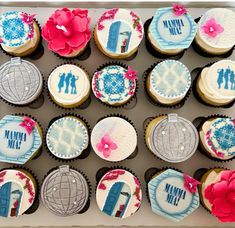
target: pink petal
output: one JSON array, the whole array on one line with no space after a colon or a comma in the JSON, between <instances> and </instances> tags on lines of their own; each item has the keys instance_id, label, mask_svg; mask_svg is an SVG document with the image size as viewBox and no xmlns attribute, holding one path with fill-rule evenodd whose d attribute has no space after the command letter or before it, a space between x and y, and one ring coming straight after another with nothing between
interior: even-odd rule
<instances>
[{"instance_id":1,"label":"pink petal","mask_svg":"<svg viewBox=\"0 0 235 228\"><path fill-rule=\"evenodd\" d=\"M61 49L64 49L65 47L66 38L62 36L61 35L59 39L59 36L58 39L55 39L50 42L50 47L52 51L57 51Z\"/></svg>"},{"instance_id":2,"label":"pink petal","mask_svg":"<svg viewBox=\"0 0 235 228\"><path fill-rule=\"evenodd\" d=\"M212 191L214 184L210 184L212 185L207 186L204 192L204 195L207 200L209 200L209 201L212 205L215 198Z\"/></svg>"},{"instance_id":3,"label":"pink petal","mask_svg":"<svg viewBox=\"0 0 235 228\"><path fill-rule=\"evenodd\" d=\"M102 143L98 143L96 146L97 150L100 152L102 152L104 147L103 148L103 144Z\"/></svg>"},{"instance_id":4,"label":"pink petal","mask_svg":"<svg viewBox=\"0 0 235 228\"><path fill-rule=\"evenodd\" d=\"M117 144L116 144L112 142L110 145L110 147L113 151L114 150L118 148Z\"/></svg>"},{"instance_id":5,"label":"pink petal","mask_svg":"<svg viewBox=\"0 0 235 228\"><path fill-rule=\"evenodd\" d=\"M103 145L108 144L109 144L111 140L108 134L106 134L102 137L101 142Z\"/></svg>"},{"instance_id":6,"label":"pink petal","mask_svg":"<svg viewBox=\"0 0 235 228\"><path fill-rule=\"evenodd\" d=\"M232 210L232 208L230 204L226 199L227 198L218 198L214 200L212 208L212 214L214 214L214 215L219 217L222 216L226 216L230 214Z\"/></svg>"},{"instance_id":7,"label":"pink petal","mask_svg":"<svg viewBox=\"0 0 235 228\"><path fill-rule=\"evenodd\" d=\"M111 150L108 148L104 148L103 150L103 154L105 158L109 157L111 153Z\"/></svg>"},{"instance_id":8,"label":"pink petal","mask_svg":"<svg viewBox=\"0 0 235 228\"><path fill-rule=\"evenodd\" d=\"M73 20L72 19L72 23L71 25L74 30L74 31L81 32L85 32L87 29L89 21L87 18L82 18L78 16L75 16Z\"/></svg>"},{"instance_id":9,"label":"pink petal","mask_svg":"<svg viewBox=\"0 0 235 228\"><path fill-rule=\"evenodd\" d=\"M85 10L77 8L78 9L74 9L72 12L75 16L86 17L88 16L88 10Z\"/></svg>"},{"instance_id":10,"label":"pink petal","mask_svg":"<svg viewBox=\"0 0 235 228\"><path fill-rule=\"evenodd\" d=\"M227 199L232 205L233 203L235 208L235 191L230 191L232 192L228 192L227 195Z\"/></svg>"},{"instance_id":11,"label":"pink petal","mask_svg":"<svg viewBox=\"0 0 235 228\"><path fill-rule=\"evenodd\" d=\"M230 170L225 170L221 172L221 180L224 180L228 181L232 174L235 174L235 172L231 172Z\"/></svg>"},{"instance_id":12,"label":"pink petal","mask_svg":"<svg viewBox=\"0 0 235 228\"><path fill-rule=\"evenodd\" d=\"M228 184L227 182L223 180L223 181L220 182L215 184L212 190L214 196L217 197L222 197L227 193L229 189L228 188Z\"/></svg>"},{"instance_id":13,"label":"pink petal","mask_svg":"<svg viewBox=\"0 0 235 228\"><path fill-rule=\"evenodd\" d=\"M54 14L54 22L58 25L63 26L61 25L65 26L69 25L73 17L74 17L71 11L67 11L69 10L65 8L61 10L56 10L56 12Z\"/></svg>"},{"instance_id":14,"label":"pink petal","mask_svg":"<svg viewBox=\"0 0 235 228\"><path fill-rule=\"evenodd\" d=\"M229 191L235 191L235 180L231 182L230 182L228 187L229 189Z\"/></svg>"},{"instance_id":15,"label":"pink petal","mask_svg":"<svg viewBox=\"0 0 235 228\"><path fill-rule=\"evenodd\" d=\"M73 50L72 49L68 44L66 44L64 49L57 50L56 53L57 53L62 56L66 56L72 53Z\"/></svg>"},{"instance_id":16,"label":"pink petal","mask_svg":"<svg viewBox=\"0 0 235 228\"><path fill-rule=\"evenodd\" d=\"M85 39L84 34L74 34L71 38L70 36L67 42L67 44L71 46L72 47L78 47L85 42Z\"/></svg>"}]
</instances>

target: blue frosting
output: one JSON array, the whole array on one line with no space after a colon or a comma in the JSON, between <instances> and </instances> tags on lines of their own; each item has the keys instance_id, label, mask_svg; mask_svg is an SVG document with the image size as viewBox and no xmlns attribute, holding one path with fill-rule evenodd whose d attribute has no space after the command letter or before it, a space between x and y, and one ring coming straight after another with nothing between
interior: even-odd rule
<instances>
[{"instance_id":1,"label":"blue frosting","mask_svg":"<svg viewBox=\"0 0 235 228\"><path fill-rule=\"evenodd\" d=\"M10 47L17 47L23 45L26 41L30 39L29 37L29 33L30 33L32 29L31 26L23 22L19 12L18 12L12 11L14 12L8 12L0 16L0 37L2 40L2 44L3 44Z\"/></svg>"},{"instance_id":2,"label":"blue frosting","mask_svg":"<svg viewBox=\"0 0 235 228\"><path fill-rule=\"evenodd\" d=\"M172 6L167 8L161 8L157 10L149 27L150 32L162 49L184 49L189 47L193 40L196 34L197 30L197 25L194 21L192 17L187 13L180 16L175 16L173 12Z\"/></svg>"},{"instance_id":3,"label":"blue frosting","mask_svg":"<svg viewBox=\"0 0 235 228\"><path fill-rule=\"evenodd\" d=\"M179 221L183 219L190 214L199 207L199 200L198 191L195 193L191 193L184 188L184 181L183 174L171 169L167 169L167 170L158 175L151 180L148 184L148 189L152 210L155 213L162 216L170 219L174 221Z\"/></svg>"},{"instance_id":4,"label":"blue frosting","mask_svg":"<svg viewBox=\"0 0 235 228\"><path fill-rule=\"evenodd\" d=\"M17 164L25 164L41 146L42 142L40 135L36 127L33 130L29 136L26 130L18 124L22 123L24 118L19 116L15 116L7 115L0 121L0 140L1 144L0 151L0 161L5 162Z\"/></svg>"}]
</instances>

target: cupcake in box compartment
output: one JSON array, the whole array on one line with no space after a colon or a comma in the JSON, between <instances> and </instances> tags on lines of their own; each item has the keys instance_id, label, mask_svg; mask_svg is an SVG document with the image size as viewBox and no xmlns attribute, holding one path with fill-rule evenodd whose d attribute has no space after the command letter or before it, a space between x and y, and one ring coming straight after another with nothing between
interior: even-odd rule
<instances>
[{"instance_id":1,"label":"cupcake in box compartment","mask_svg":"<svg viewBox=\"0 0 235 228\"><path fill-rule=\"evenodd\" d=\"M30 62L23 60L19 57L10 59L12 60L7 62L0 66L0 96L6 101L11 104L20 106L24 105L24 106L29 104L36 100L40 96L42 92L43 86L43 79L41 74L39 70L35 65Z\"/></svg>"},{"instance_id":2,"label":"cupcake in box compartment","mask_svg":"<svg viewBox=\"0 0 235 228\"><path fill-rule=\"evenodd\" d=\"M200 144L200 148L205 155L209 156L209 157L218 161L224 161L229 160L235 157L235 121L233 118L223 117L215 117L211 116L213 117L209 117L201 123L199 130L198 128L199 134Z\"/></svg>"},{"instance_id":3,"label":"cupcake in box compartment","mask_svg":"<svg viewBox=\"0 0 235 228\"><path fill-rule=\"evenodd\" d=\"M135 128L128 121L123 118L116 116L110 116L112 117L107 117L99 121L94 127L91 134L91 144L96 154L101 158L105 160L115 162L119 161L124 160L130 156L136 149L137 145L137 134Z\"/></svg>"},{"instance_id":4,"label":"cupcake in box compartment","mask_svg":"<svg viewBox=\"0 0 235 228\"><path fill-rule=\"evenodd\" d=\"M191 16L188 12L183 5L174 4L173 7L162 8L158 8L150 24L147 29L147 34L146 36L148 48L152 50L156 56L159 55L173 56L181 53L190 46L195 36L197 29L197 25Z\"/></svg>"},{"instance_id":5,"label":"cupcake in box compartment","mask_svg":"<svg viewBox=\"0 0 235 228\"><path fill-rule=\"evenodd\" d=\"M69 10L67 7L62 9L57 9L49 18L45 24L42 28L42 36L48 44L48 49L62 57L67 58L71 58L76 57L82 54L85 50L89 42L91 37L90 22L90 18L88 15L88 10L85 10L77 8L73 10Z\"/></svg>"},{"instance_id":6,"label":"cupcake in box compartment","mask_svg":"<svg viewBox=\"0 0 235 228\"><path fill-rule=\"evenodd\" d=\"M145 141L147 146L152 153L163 160L168 162L175 163L182 162L190 158L196 151L198 144L198 135L197 130L191 122L181 117L176 114L170 114L166 115L159 116L151 120L147 126L145 132Z\"/></svg>"},{"instance_id":7,"label":"cupcake in box compartment","mask_svg":"<svg viewBox=\"0 0 235 228\"><path fill-rule=\"evenodd\" d=\"M53 156L61 160L68 160L76 158L82 155L83 152L87 149L89 142L89 138L88 127L84 121L78 117L70 115L66 115L66 116L53 119L47 131L46 138L46 144L48 149Z\"/></svg>"},{"instance_id":8,"label":"cupcake in box compartment","mask_svg":"<svg viewBox=\"0 0 235 228\"><path fill-rule=\"evenodd\" d=\"M134 12L126 9L114 8L103 13L103 15L99 18L98 22L95 27L94 36L95 42L99 50L104 54L111 58L121 59L125 59L134 55L137 51L144 34L143 26L141 20L138 15Z\"/></svg>"},{"instance_id":9,"label":"cupcake in box compartment","mask_svg":"<svg viewBox=\"0 0 235 228\"><path fill-rule=\"evenodd\" d=\"M52 71L48 79L48 89L51 97L54 102L60 106L66 108L71 108L76 107L84 103L88 98L90 94L90 83L88 74L81 68L75 65L71 64L65 64L57 67Z\"/></svg>"},{"instance_id":10,"label":"cupcake in box compartment","mask_svg":"<svg viewBox=\"0 0 235 228\"><path fill-rule=\"evenodd\" d=\"M199 28L196 36L195 41L199 48L208 56L213 55L218 56L227 53L232 50L235 44L235 12L229 9L221 8L215 8L209 10L203 14L198 23ZM197 46L196 49L197 51Z\"/></svg>"},{"instance_id":11,"label":"cupcake in box compartment","mask_svg":"<svg viewBox=\"0 0 235 228\"><path fill-rule=\"evenodd\" d=\"M100 210L105 214L109 216L118 218L123 219L128 217L132 215L137 212L140 207L142 199L142 192L139 180L138 181L137 177L130 172L125 169L119 168L111 169L105 173L99 181L96 191L96 201Z\"/></svg>"},{"instance_id":12,"label":"cupcake in box compartment","mask_svg":"<svg viewBox=\"0 0 235 228\"><path fill-rule=\"evenodd\" d=\"M26 116L22 116L6 115L0 121L0 142L1 146L0 151L0 161L9 163L18 164L24 164L35 157L40 151L42 144L42 130L37 122Z\"/></svg>"},{"instance_id":13,"label":"cupcake in box compartment","mask_svg":"<svg viewBox=\"0 0 235 228\"><path fill-rule=\"evenodd\" d=\"M92 81L92 88L93 92L97 99L104 103L108 105L117 107L118 106L122 106L128 103L135 94L137 85L137 71L133 70L129 65L128 67L120 63L108 63L102 66L94 73Z\"/></svg>"},{"instance_id":14,"label":"cupcake in box compartment","mask_svg":"<svg viewBox=\"0 0 235 228\"><path fill-rule=\"evenodd\" d=\"M186 66L182 63L178 61L174 60L166 60L157 64L151 71L147 76L146 82L146 86L148 93L154 102L167 106L172 106L181 102L185 97L190 88L191 84L191 77L190 72Z\"/></svg>"},{"instance_id":15,"label":"cupcake in box compartment","mask_svg":"<svg viewBox=\"0 0 235 228\"><path fill-rule=\"evenodd\" d=\"M200 204L199 195L198 191L197 186L200 182L187 175L173 169L163 169L157 171L148 181L147 186L148 192L147 190L148 197L150 200L151 207L153 212L161 216L171 220L175 222L179 222L188 216L192 213L198 208Z\"/></svg>"},{"instance_id":16,"label":"cupcake in box compartment","mask_svg":"<svg viewBox=\"0 0 235 228\"><path fill-rule=\"evenodd\" d=\"M41 189L41 199L43 204L49 211L58 216L63 217L71 216L77 214L82 213L85 208L89 202L89 185L84 175L78 171L72 168L67 165L63 165L55 168L48 173L43 181Z\"/></svg>"},{"instance_id":17,"label":"cupcake in box compartment","mask_svg":"<svg viewBox=\"0 0 235 228\"><path fill-rule=\"evenodd\" d=\"M231 60L222 60L215 63L210 66L203 68L196 82L196 90L201 99L207 104L218 107L230 104L235 101L235 62Z\"/></svg>"},{"instance_id":18,"label":"cupcake in box compartment","mask_svg":"<svg viewBox=\"0 0 235 228\"><path fill-rule=\"evenodd\" d=\"M219 222L235 222L234 199L235 192L234 188L235 182L235 170L227 170L223 168L213 168L207 170L200 178L201 185L199 189L199 192L202 205L213 215L218 218Z\"/></svg>"},{"instance_id":19,"label":"cupcake in box compartment","mask_svg":"<svg viewBox=\"0 0 235 228\"><path fill-rule=\"evenodd\" d=\"M34 18L35 18L35 14L31 15L23 12L10 11L12 12L7 12L1 15L0 16L0 44L3 50L7 53L13 56L26 57L30 55L35 52L40 43L40 30L38 25Z\"/></svg>"},{"instance_id":20,"label":"cupcake in box compartment","mask_svg":"<svg viewBox=\"0 0 235 228\"><path fill-rule=\"evenodd\" d=\"M33 206L36 200L36 195L38 190L37 187L37 183L35 179L31 174L31 173L26 170L19 168L14 169L2 169L0 172L0 217L17 217L24 214L29 209Z\"/></svg>"}]
</instances>

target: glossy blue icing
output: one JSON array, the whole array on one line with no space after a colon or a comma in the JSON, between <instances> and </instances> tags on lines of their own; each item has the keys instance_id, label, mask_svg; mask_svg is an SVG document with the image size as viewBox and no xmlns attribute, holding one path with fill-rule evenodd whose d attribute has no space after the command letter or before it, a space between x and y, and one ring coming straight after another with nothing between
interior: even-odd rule
<instances>
[{"instance_id":1,"label":"glossy blue icing","mask_svg":"<svg viewBox=\"0 0 235 228\"><path fill-rule=\"evenodd\" d=\"M174 15L172 7L168 7L166 8L161 8L157 10L149 27L150 32L162 49L184 49L189 47L193 40L196 34L197 30L197 25L194 21L192 17L187 13L183 15L179 16Z\"/></svg>"},{"instance_id":2,"label":"glossy blue icing","mask_svg":"<svg viewBox=\"0 0 235 228\"><path fill-rule=\"evenodd\" d=\"M10 47L15 47L23 45L29 38L28 36L31 30L31 26L27 24L22 21L21 17L19 12L13 11L12 12L8 12L0 16L0 37L2 40L2 44L3 44Z\"/></svg>"},{"instance_id":3,"label":"glossy blue icing","mask_svg":"<svg viewBox=\"0 0 235 228\"><path fill-rule=\"evenodd\" d=\"M0 161L9 163L20 164L25 164L40 147L42 142L40 135L37 129L35 127L30 135L30 137L24 128L19 126L20 123L23 122L23 117L17 116L8 115L0 120L0 140L1 144L0 151ZM30 140L30 142L27 141Z\"/></svg>"},{"instance_id":4,"label":"glossy blue icing","mask_svg":"<svg viewBox=\"0 0 235 228\"><path fill-rule=\"evenodd\" d=\"M78 79L78 77L72 74L71 70L70 72L66 74L67 73L61 73L59 76L60 79L58 85L58 91L59 93L70 94L77 94L76 82Z\"/></svg>"},{"instance_id":5,"label":"glossy blue icing","mask_svg":"<svg viewBox=\"0 0 235 228\"><path fill-rule=\"evenodd\" d=\"M222 69L218 69L217 76L217 81L218 89L233 90L235 90L235 75L233 70L229 68L229 65L226 69L220 68Z\"/></svg>"},{"instance_id":6,"label":"glossy blue icing","mask_svg":"<svg viewBox=\"0 0 235 228\"><path fill-rule=\"evenodd\" d=\"M184 188L184 181L183 174L171 169L167 169L167 170L158 175L151 180L148 184L148 191L152 209L153 212L157 214L172 220L175 221L180 221L191 213L199 207L199 197L197 192L193 194L188 191Z\"/></svg>"}]
</instances>

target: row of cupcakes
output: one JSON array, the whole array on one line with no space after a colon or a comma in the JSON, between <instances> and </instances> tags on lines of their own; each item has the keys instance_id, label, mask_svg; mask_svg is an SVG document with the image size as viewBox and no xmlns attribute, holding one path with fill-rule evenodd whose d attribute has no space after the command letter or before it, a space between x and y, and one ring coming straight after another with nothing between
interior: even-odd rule
<instances>
[{"instance_id":1,"label":"row of cupcakes","mask_svg":"<svg viewBox=\"0 0 235 228\"><path fill-rule=\"evenodd\" d=\"M235 98L235 62L227 59L206 65L198 70L195 78L193 81L190 71L183 63L177 60L164 60L153 65L144 72L143 77L144 90L148 99L155 105L163 107L168 107L177 108L183 106L189 96L192 86L194 95L200 102L209 106L218 107L230 107L234 104ZM73 108L80 107L89 101L91 90L97 99L102 103L108 106L115 107L122 107L129 104L136 99L136 95L138 87L138 73L131 67L119 62L109 62L97 68L90 82L90 77L86 70L81 66L71 63L62 64L53 69L50 73L47 82L48 93L50 100L58 106L64 108ZM39 70L35 65L18 57L16 57L0 66L0 97L5 101L13 105L24 106L30 104L39 98L43 90L43 83L44 79Z\"/></svg>"},{"instance_id":2,"label":"row of cupcakes","mask_svg":"<svg viewBox=\"0 0 235 228\"><path fill-rule=\"evenodd\" d=\"M157 57L164 58L171 56L182 56L184 52L192 43L196 51L205 56L226 56L232 53L235 43L235 32L234 28L235 22L235 13L231 10L223 8L216 8L208 10L198 19L194 20L188 11L183 5L173 4L173 7L161 8L157 9L155 15L143 25L141 19L134 11L116 8L105 11L98 20L95 26L94 33L94 40L99 50L108 57L116 59L126 59L135 55L142 40L145 32L146 42L146 46L150 53ZM64 58L72 58L83 54L89 46L89 44L92 34L90 26L91 19L88 14L88 10L78 9L70 10L67 8L57 10L51 15L42 28L42 33L38 23L35 18L35 14L31 15L25 13L12 11L4 13L0 17L0 24L2 28L0 31L0 38L1 46L4 52L13 56L26 57L38 52L41 41L41 35L48 45L48 49L57 55Z\"/></svg>"},{"instance_id":3,"label":"row of cupcakes","mask_svg":"<svg viewBox=\"0 0 235 228\"><path fill-rule=\"evenodd\" d=\"M193 156L197 149L204 155L213 160L223 162L235 159L235 119L221 115L217 115L197 118L193 123L184 118L173 113L149 118L145 121L144 126L145 143L148 149L158 158L170 163L176 163L183 162ZM92 147L93 151L102 159L111 162L116 162L134 158L137 154L137 132L132 122L124 116L116 114L110 115L99 119L91 131L88 122L83 118L74 114L65 114L51 120L45 135L45 144L49 153L53 158L62 161L70 161L76 159L83 159L88 156ZM36 120L29 116L22 114L16 115L6 115L0 121L0 140L1 144L0 157L0 161L15 164L24 164L29 161L39 157L42 149L43 139L42 127Z\"/></svg>"},{"instance_id":4,"label":"row of cupcakes","mask_svg":"<svg viewBox=\"0 0 235 228\"><path fill-rule=\"evenodd\" d=\"M234 201L234 195L235 171L222 168L216 168L200 169L195 172L194 178L186 174L179 170L165 167L166 168L150 168L145 172L146 190L147 197L151 206L152 212L175 222L179 222L195 211L201 204L205 209L218 218L219 222L235 222ZM89 209L91 194L91 186L87 177L81 171L67 165L63 165L52 169L45 175L40 191L37 179L31 171L22 167L18 168L5 168L0 171L0 185L1 189L5 194L0 194L1 204L2 208L4 202L8 202L0 212L0 217L17 217L24 214L31 214L35 212L39 205L39 194L42 204L52 213L61 217L65 217L84 213ZM97 171L96 178L97 183L96 192L96 201L99 208L105 215L121 219L129 217L136 213L139 209L143 200L143 190L137 177L131 170L121 167L105 167Z\"/></svg>"}]
</instances>

